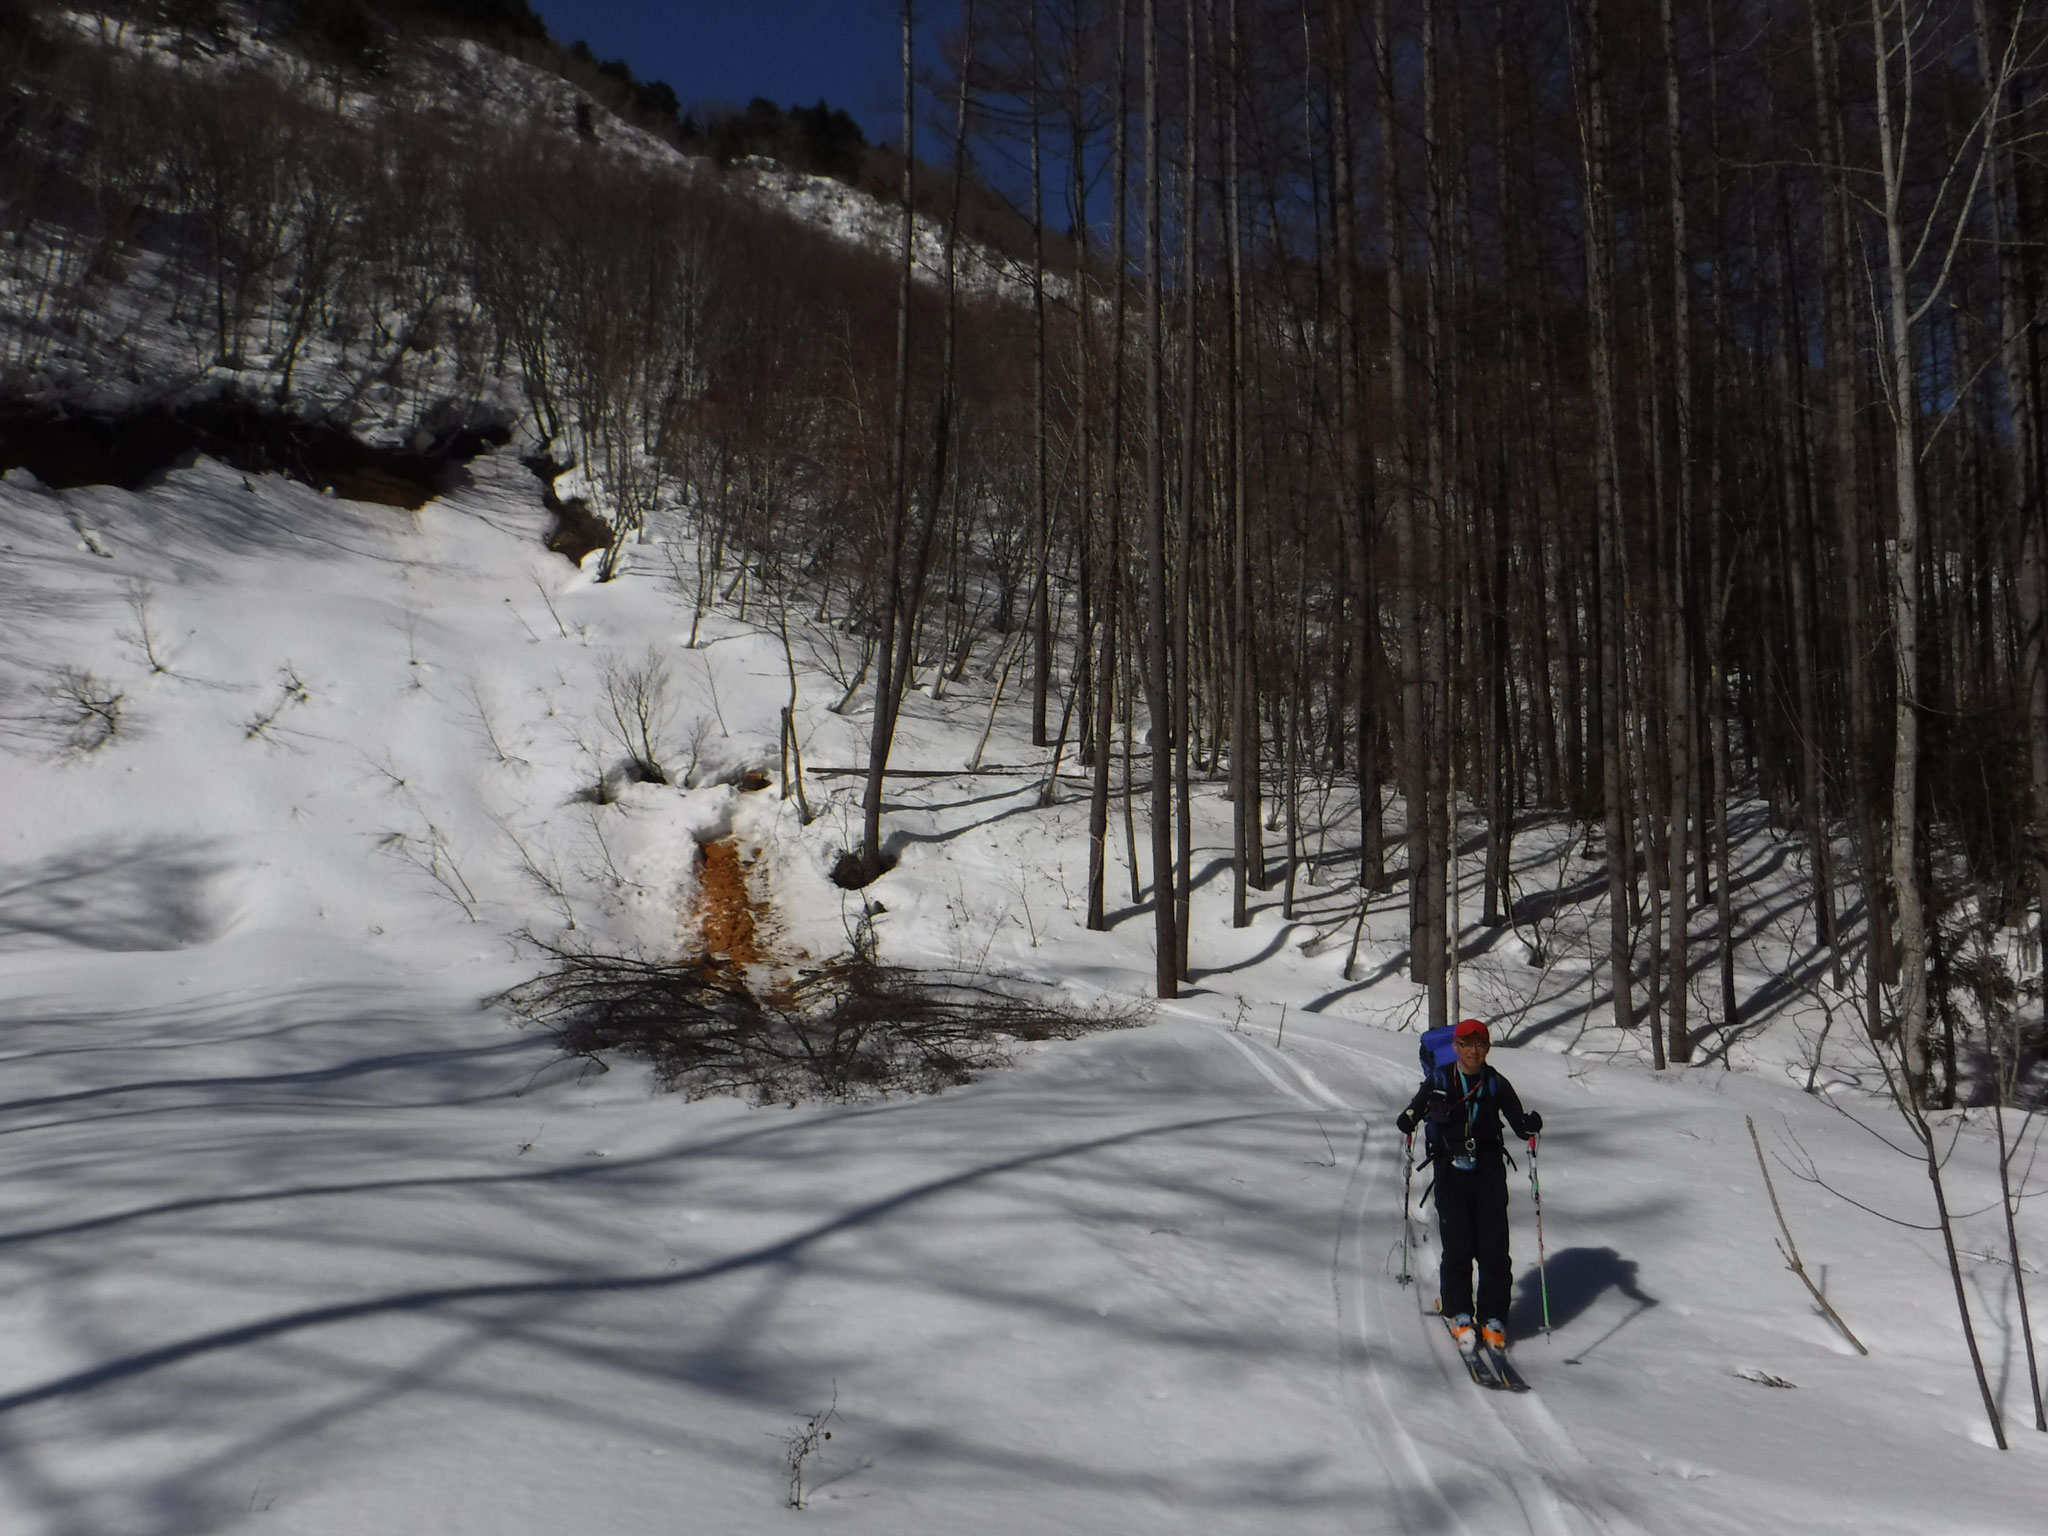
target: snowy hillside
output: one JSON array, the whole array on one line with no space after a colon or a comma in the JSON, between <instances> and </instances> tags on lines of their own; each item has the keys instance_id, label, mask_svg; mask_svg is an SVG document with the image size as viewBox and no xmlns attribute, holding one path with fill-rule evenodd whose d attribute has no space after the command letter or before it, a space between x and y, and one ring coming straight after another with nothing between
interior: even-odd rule
<instances>
[{"instance_id":1,"label":"snowy hillside","mask_svg":"<svg viewBox=\"0 0 2048 1536\"><path fill-rule=\"evenodd\" d=\"M8 404L109 414L236 393L391 444L448 420L516 420L531 402L492 327L492 304L453 233L485 187L522 234L542 241L551 223L578 219L568 187L545 173L567 157L587 157L567 185L591 181L590 166L692 191L692 222L726 199L868 255L892 255L901 247L901 215L860 187L763 163L727 170L618 115L568 78L473 38L418 36L375 75L322 66L281 25L282 12L230 7L219 39L196 47L184 28L120 10L50 8L44 24L67 51L46 81L12 83L0 103L18 120L19 160L1 191L16 238L0 256L0 389ZM960 290L1026 301L1031 290L1029 267L967 240L955 254ZM928 291L944 283L946 240L941 224L922 214L915 225L915 272Z\"/></svg>"},{"instance_id":2,"label":"snowy hillside","mask_svg":"<svg viewBox=\"0 0 2048 1536\"><path fill-rule=\"evenodd\" d=\"M1344 980L1351 898L1332 873L1290 925L1266 897L1251 929L1230 929L1221 863L1230 824L1212 789L1199 796L1194 986L1141 1029L1021 1049L1017 1066L943 1095L781 1109L659 1095L637 1066L594 1075L480 1000L533 972L519 929L680 955L694 946L700 843L734 840L773 964L840 953L869 899L886 960L974 967L1037 996L1141 998L1152 977L1149 919L1126 910L1103 935L1082 928L1085 810L1070 792L1041 810L1036 772L961 774L988 717L990 680L907 705L890 813L901 862L858 896L826 878L854 825L865 718L799 644L797 716L815 822L773 783L789 673L773 624L722 605L694 648L658 545L633 546L626 578L601 586L545 550L538 481L503 451L414 515L200 462L136 493L1 484L0 982L8 1090L0 1107L1 1529L31 1533L760 1531L808 1520L852 1532L2028 1532L2040 1529L2048 1437L2033 1432L1987 1121L1950 1116L1968 1283L2014 1450L1990 1450L1936 1234L1879 1220L1929 1221L1927 1183L1870 1093L1856 1035L1801 934L1772 926L1798 864L1759 830L1741 848L1753 925L1743 990L1774 999L1732 1051L1658 1077L1608 1024L1587 938L1605 920L1553 839L1527 838L1523 889L1560 892L1531 948L1508 935L1462 976L1466 1009L1497 1021L1497 1064L1546 1117L1541 1166L1550 1323L1545 1338L1526 1170L1514 1176L1517 1356L1536 1390L1514 1399L1476 1391L1398 1273L1403 1168L1392 1116L1412 1088L1417 994L1402 974L1400 893L1367 917L1354 982ZM590 794L623 754L601 720L605 669L666 667L684 785ZM1754 1118L1804 1264L1871 1353L1859 1357L1788 1272L1744 1117ZM985 755L990 767L1040 766L1005 705ZM832 1409L802 1469L805 1512L789 1509L791 1440ZM2030 1276L2048 1243L2037 1200L2022 1216Z\"/></svg>"}]
</instances>

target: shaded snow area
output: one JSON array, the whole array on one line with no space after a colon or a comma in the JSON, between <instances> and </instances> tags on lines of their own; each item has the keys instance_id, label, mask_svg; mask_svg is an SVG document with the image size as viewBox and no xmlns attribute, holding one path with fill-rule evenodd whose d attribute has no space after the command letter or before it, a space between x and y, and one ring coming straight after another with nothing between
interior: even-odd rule
<instances>
[{"instance_id":1,"label":"shaded snow area","mask_svg":"<svg viewBox=\"0 0 2048 1536\"><path fill-rule=\"evenodd\" d=\"M602 586L545 552L538 482L503 452L415 515L199 463L137 493L0 484L0 1018L0 1529L31 1534L722 1532L818 1526L856 1532L2039 1532L2048 1486L2048 1436L2033 1432L1988 1124L1945 1116L1969 1291L2015 1448L1991 1450L1937 1236L1865 1213L1931 1220L1925 1176L1860 1123L1903 1139L1866 1087L1852 1019L1806 934L1777 926L1804 889L1797 856L1754 825L1743 842L1745 1038L1660 1077L1607 1022L1597 867L1541 829L1521 842L1522 920L1466 964L1465 1007L1497 1021L1496 1063L1548 1121L1540 1155L1552 1328L1544 1337L1527 1169L1514 1173L1516 1355L1536 1390L1514 1397L1475 1389L1424 1308L1435 1287L1398 1285L1403 1178L1393 1114L1413 1088L1417 995L1403 975L1398 888L1367 914L1350 983L1347 867L1320 870L1293 924L1262 894L1250 929L1229 927L1228 808L1209 785L1197 797L1196 983L1141 1028L1018 1049L1016 1065L935 1097L767 1108L657 1094L638 1065L595 1073L482 1000L534 972L512 934L689 954L701 839L736 838L775 964L842 954L870 899L885 961L962 967L1080 1005L1147 992L1151 926L1113 852L1111 931L1084 931L1085 801L1077 784L1040 809L1034 773L961 775L989 713L986 675L908 703L891 801L898 866L861 896L826 877L856 818L866 709L830 714L829 629L798 635L798 719L816 821L778 795L777 724L790 682L773 611L711 613L695 649L661 549L635 546L625 578ZM669 786L626 782L602 682L651 664L667 673ZM1745 1118L1754 1116L1806 1268L1871 1352L1859 1357L1786 1270ZM985 762L1040 765L1005 704ZM790 1509L791 1443L830 1409L801 1468L807 1509ZM2029 1266L2048 1255L2039 1199L2022 1217Z\"/></svg>"}]
</instances>

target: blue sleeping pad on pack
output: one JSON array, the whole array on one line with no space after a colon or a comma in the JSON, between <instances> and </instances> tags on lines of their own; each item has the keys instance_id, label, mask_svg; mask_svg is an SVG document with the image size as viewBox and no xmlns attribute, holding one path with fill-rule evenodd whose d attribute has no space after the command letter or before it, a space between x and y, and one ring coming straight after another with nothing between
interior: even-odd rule
<instances>
[{"instance_id":1,"label":"blue sleeping pad on pack","mask_svg":"<svg viewBox=\"0 0 2048 1536\"><path fill-rule=\"evenodd\" d=\"M1456 1059L1454 1041L1455 1025L1447 1024L1425 1030L1420 1039L1420 1061L1424 1077L1433 1076L1437 1068L1450 1066Z\"/></svg>"}]
</instances>

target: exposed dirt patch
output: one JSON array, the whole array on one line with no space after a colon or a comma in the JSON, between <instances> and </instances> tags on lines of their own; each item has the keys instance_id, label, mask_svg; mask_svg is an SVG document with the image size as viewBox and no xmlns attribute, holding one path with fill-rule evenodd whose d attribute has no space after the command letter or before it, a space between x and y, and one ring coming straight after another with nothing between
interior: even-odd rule
<instances>
[{"instance_id":1,"label":"exposed dirt patch","mask_svg":"<svg viewBox=\"0 0 2048 1536\"><path fill-rule=\"evenodd\" d=\"M757 945L757 924L750 869L734 839L729 838L700 846L700 890L695 915L702 939L701 959L743 967L757 964L761 958Z\"/></svg>"},{"instance_id":2,"label":"exposed dirt patch","mask_svg":"<svg viewBox=\"0 0 2048 1536\"><path fill-rule=\"evenodd\" d=\"M547 542L549 551L562 555L578 566L590 553L608 548L613 534L610 524L589 509L587 503L579 497L566 501L555 500L552 507L558 521Z\"/></svg>"},{"instance_id":3,"label":"exposed dirt patch","mask_svg":"<svg viewBox=\"0 0 2048 1536\"><path fill-rule=\"evenodd\" d=\"M422 504L419 485L411 479L376 465L369 465L361 468L336 471L331 486L337 496L356 501L416 511Z\"/></svg>"},{"instance_id":4,"label":"exposed dirt patch","mask_svg":"<svg viewBox=\"0 0 2048 1536\"><path fill-rule=\"evenodd\" d=\"M557 522L547 541L547 548L579 566L589 553L609 548L613 532L610 523L591 510L583 498L561 499L554 489L554 480L573 465L571 461L558 461L543 453L522 457L522 463L541 481L544 505L554 514Z\"/></svg>"},{"instance_id":5,"label":"exposed dirt patch","mask_svg":"<svg viewBox=\"0 0 2048 1536\"><path fill-rule=\"evenodd\" d=\"M859 850L847 850L840 854L834 865L831 876L834 882L844 889L853 890L863 889L894 867L896 860L885 850L879 859L870 862Z\"/></svg>"}]
</instances>

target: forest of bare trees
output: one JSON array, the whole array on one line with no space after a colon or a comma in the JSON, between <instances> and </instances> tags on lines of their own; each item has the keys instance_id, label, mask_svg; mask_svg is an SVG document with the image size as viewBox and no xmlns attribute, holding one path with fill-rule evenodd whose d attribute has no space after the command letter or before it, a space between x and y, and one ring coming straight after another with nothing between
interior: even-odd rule
<instances>
[{"instance_id":1,"label":"forest of bare trees","mask_svg":"<svg viewBox=\"0 0 2048 1536\"><path fill-rule=\"evenodd\" d=\"M1452 839L1485 838L1480 923L1509 922L1514 832L1539 812L1582 822L1604 853L1616 1022L1648 1031L1658 1062L1690 1060L1702 1035L1739 1024L1729 825L1759 806L1805 860L1818 943L1918 1088L1949 1099L1975 1064L2011 1081L2038 981L1995 962L1998 929L2029 926L2040 898L2048 767L2038 412L2041 167L2032 147L2047 30L2026 4L1521 3L1517 0L1007 0L966 40L991 140L1060 141L1071 174L1055 223L1109 226L1110 250L1071 272L1081 305L1042 410L1055 444L1053 569L1072 560L1071 671L1096 695L1094 751L1135 694L1151 736L1153 860L1187 899L1185 821L1169 811L1192 777L1230 773L1239 887L1292 886L1303 859L1304 797L1338 779L1357 785L1361 891L1406 886L1413 971L1440 1021L1452 1006Z\"/></svg>"},{"instance_id":2,"label":"forest of bare trees","mask_svg":"<svg viewBox=\"0 0 2048 1536\"><path fill-rule=\"evenodd\" d=\"M917 16L905 0L905 141L945 144L938 167L891 160L931 239L864 249L735 193L708 164L621 153L577 122L489 128L394 94L369 115L258 74L192 73L8 26L3 267L11 311L0 385L29 395L57 357L127 346L115 296L147 270L188 342L190 379L225 373L293 410L365 423L402 398L418 413L504 380L551 458L581 464L614 531L607 571L655 513L680 509L731 575L795 593L847 636L848 690L875 702L870 817L847 880L881 869L880 796L896 710L909 688L1015 664L1037 743L1091 773L1090 923L1127 900L1154 915L1161 993L1188 975L1195 793L1224 792L1234 807L1232 912L1310 877L1408 901L1411 970L1438 1021L1454 1009L1454 944L1515 919L1514 838L1536 818L1567 819L1605 864L1605 980L1617 1019L1677 1064L1744 1017L1732 960L1743 912L1731 842L1764 817L1807 871L1814 946L1928 1103L2009 1091L2042 1047L2038 919L2048 899L2048 526L2041 402L2048 179L2037 151L2048 25L2024 0L971 0L943 57L914 56ZM1003 228L1010 280L969 279L962 246ZM1023 217L990 217L988 183L1012 188ZM1476 892L1448 873L1483 844Z\"/></svg>"}]
</instances>

